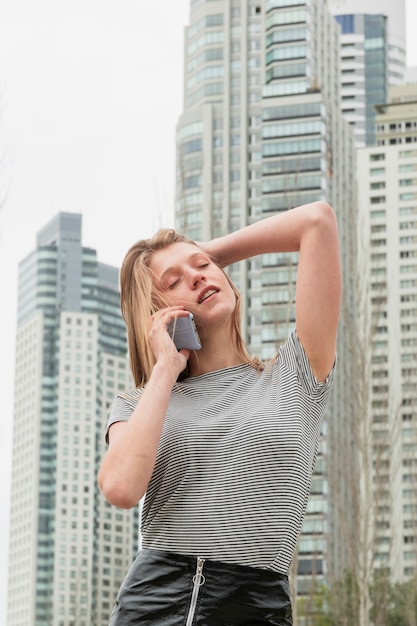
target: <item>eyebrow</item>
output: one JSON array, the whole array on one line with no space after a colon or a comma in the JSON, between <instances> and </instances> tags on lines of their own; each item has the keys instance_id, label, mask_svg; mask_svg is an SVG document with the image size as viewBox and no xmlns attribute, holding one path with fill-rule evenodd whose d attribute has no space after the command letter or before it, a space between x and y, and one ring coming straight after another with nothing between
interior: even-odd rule
<instances>
[{"instance_id":1,"label":"eyebrow","mask_svg":"<svg viewBox=\"0 0 417 626\"><path fill-rule=\"evenodd\" d=\"M196 257L202 256L205 258L209 259L208 255L201 250L190 255L187 260L192 262ZM176 267L171 266L166 269L162 274L159 280L162 282L166 276L175 271L176 271Z\"/></svg>"}]
</instances>

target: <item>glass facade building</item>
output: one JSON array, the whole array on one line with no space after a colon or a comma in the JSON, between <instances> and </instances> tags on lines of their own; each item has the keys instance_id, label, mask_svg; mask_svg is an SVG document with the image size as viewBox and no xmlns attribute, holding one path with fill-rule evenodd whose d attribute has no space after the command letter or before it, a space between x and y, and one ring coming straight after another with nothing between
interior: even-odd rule
<instances>
[{"instance_id":1,"label":"glass facade building","mask_svg":"<svg viewBox=\"0 0 417 626\"><path fill-rule=\"evenodd\" d=\"M21 262L19 269L18 322L16 347L11 516L10 520L8 612L8 626L55 624L59 626L84 626L107 624L118 588L138 546L137 511L119 511L107 504L98 489L96 476L105 447L104 434L107 411L118 389L125 389L130 383L125 326L120 313L117 269L97 262L95 250L81 246L81 215L61 213L38 233L36 249Z\"/></svg>"},{"instance_id":2,"label":"glass facade building","mask_svg":"<svg viewBox=\"0 0 417 626\"><path fill-rule=\"evenodd\" d=\"M375 145L375 106L387 102L389 85L397 85L403 83L406 63L405 36L405 0L394 3L390 0L330 0L330 7L339 25L341 34L341 87L342 109L347 120L354 130L356 147L361 147Z\"/></svg>"},{"instance_id":3,"label":"glass facade building","mask_svg":"<svg viewBox=\"0 0 417 626\"><path fill-rule=\"evenodd\" d=\"M334 206L338 215L343 252L347 256L352 252L350 219L354 213L355 201L353 135L340 110L339 28L324 2L313 0L196 0L191 3L191 19L185 33L185 60L184 109L177 126L177 163L176 228L196 240L207 240L303 203L326 199ZM297 254L269 254L229 268L229 274L240 289L244 306L243 327L251 352L268 360L295 325L294 289L297 266ZM337 532L337 511L329 507L329 493L335 486L329 484L329 444L344 439L348 425L345 410L348 405L349 363L340 363L340 376L347 375L344 385L338 383L323 438L303 533L294 567L299 573L294 579L298 594L308 593L316 581L324 580L331 568L342 568L345 556ZM340 333L340 350L345 339ZM346 285L352 279L347 274ZM333 472L340 478L343 472Z\"/></svg>"},{"instance_id":4,"label":"glass facade building","mask_svg":"<svg viewBox=\"0 0 417 626\"><path fill-rule=\"evenodd\" d=\"M386 27L386 17L382 15L339 15L335 17L341 28L342 38L341 58L342 66L342 109L349 122L353 125L358 146L375 145L375 125L376 105L386 101L388 84L388 45Z\"/></svg>"}]
</instances>

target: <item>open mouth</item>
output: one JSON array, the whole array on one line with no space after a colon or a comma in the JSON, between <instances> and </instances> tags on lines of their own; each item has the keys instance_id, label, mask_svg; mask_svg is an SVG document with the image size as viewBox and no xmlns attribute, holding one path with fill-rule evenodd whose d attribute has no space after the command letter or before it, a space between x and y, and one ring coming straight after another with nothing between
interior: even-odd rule
<instances>
[{"instance_id":1,"label":"open mouth","mask_svg":"<svg viewBox=\"0 0 417 626\"><path fill-rule=\"evenodd\" d=\"M199 300L199 304L200 304L214 294L218 293L218 290L214 289L210 289L206 291Z\"/></svg>"}]
</instances>

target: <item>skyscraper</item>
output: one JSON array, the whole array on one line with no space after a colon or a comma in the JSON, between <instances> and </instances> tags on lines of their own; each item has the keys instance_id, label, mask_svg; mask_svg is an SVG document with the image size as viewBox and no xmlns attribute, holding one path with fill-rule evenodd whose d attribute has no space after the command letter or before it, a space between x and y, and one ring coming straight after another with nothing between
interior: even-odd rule
<instances>
[{"instance_id":1,"label":"skyscraper","mask_svg":"<svg viewBox=\"0 0 417 626\"><path fill-rule=\"evenodd\" d=\"M191 19L185 33L185 66L184 109L177 128L177 229L199 241L224 234L278 211L283 211L300 204L325 199L335 207L338 215L343 254L351 254L349 217L355 205L353 136L340 111L339 30L326 2L315 0L221 0L207 2L196 0L191 2ZM297 255L270 254L229 269L231 277L240 289L245 307L243 326L251 351L269 359L294 325L294 280L297 268ZM304 528L295 565L298 569L298 593L307 593L315 581L324 580L329 566L342 568L344 556L337 537L338 526L329 510L327 456L322 454L318 461ZM342 431L349 426L343 416L347 406L348 376L334 394L329 431L323 431L322 453L330 441L343 440ZM340 373L349 371L348 360L340 364ZM331 546L329 524L336 529L331 535L336 541ZM344 340L343 331L340 336L340 347ZM347 274L346 285L352 279Z\"/></svg>"},{"instance_id":2,"label":"skyscraper","mask_svg":"<svg viewBox=\"0 0 417 626\"><path fill-rule=\"evenodd\" d=\"M21 626L86 626L107 624L118 587L137 547L137 511L120 511L107 504L98 490L96 477L99 463L104 451L104 433L107 409L118 389L126 388L130 383L126 335L119 308L118 272L116 268L97 262L96 251L81 245L81 214L60 213L38 233L36 249L21 262L19 272L13 439L12 492L9 550L8 626Z\"/></svg>"},{"instance_id":3,"label":"skyscraper","mask_svg":"<svg viewBox=\"0 0 417 626\"><path fill-rule=\"evenodd\" d=\"M346 118L354 129L356 147L375 145L375 106L388 100L388 86L401 84L404 78L406 60L405 37L405 0L394 3L390 0L330 0L330 7L341 29L341 87L342 109Z\"/></svg>"},{"instance_id":4,"label":"skyscraper","mask_svg":"<svg viewBox=\"0 0 417 626\"><path fill-rule=\"evenodd\" d=\"M372 547L373 565L389 573L392 580L401 582L415 576L417 570L417 336L417 84L391 87L389 101L378 108L376 120L377 146L358 150L358 177L359 203L369 267L368 304L371 315L368 328L369 358L371 379L369 421L372 451L373 518L375 543Z\"/></svg>"}]
</instances>

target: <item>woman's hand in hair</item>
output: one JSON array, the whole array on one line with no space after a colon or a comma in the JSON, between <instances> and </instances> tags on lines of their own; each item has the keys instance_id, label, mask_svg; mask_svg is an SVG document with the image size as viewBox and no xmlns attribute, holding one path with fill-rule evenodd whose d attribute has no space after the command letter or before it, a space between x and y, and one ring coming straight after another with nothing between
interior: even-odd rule
<instances>
[{"instance_id":1,"label":"woman's hand in hair","mask_svg":"<svg viewBox=\"0 0 417 626\"><path fill-rule=\"evenodd\" d=\"M226 267L228 263L223 259L219 249L216 245L216 240L210 240L212 241L200 242L201 241L195 242L198 247L215 263L220 267Z\"/></svg>"}]
</instances>

